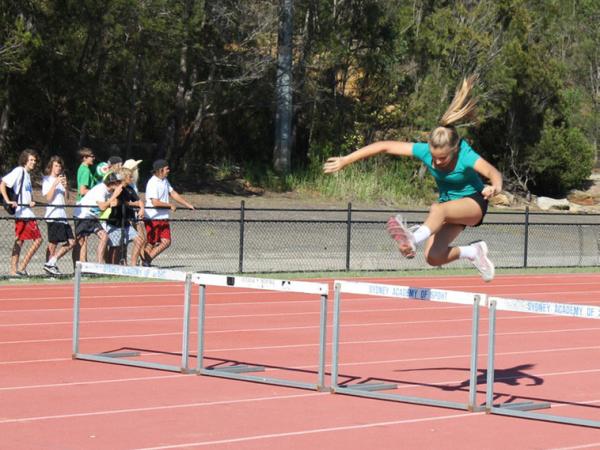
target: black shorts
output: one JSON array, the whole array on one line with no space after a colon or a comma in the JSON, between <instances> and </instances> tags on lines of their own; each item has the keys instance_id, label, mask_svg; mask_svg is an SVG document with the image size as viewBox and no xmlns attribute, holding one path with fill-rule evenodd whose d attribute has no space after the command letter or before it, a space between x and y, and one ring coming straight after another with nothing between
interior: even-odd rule
<instances>
[{"instance_id":1,"label":"black shorts","mask_svg":"<svg viewBox=\"0 0 600 450\"><path fill-rule=\"evenodd\" d=\"M476 201L480 208L482 212L482 216L480 221L476 224L472 227L477 227L481 225L486 214L487 214L488 206L488 200L485 199L481 193L477 192L477 193L471 195L466 197L466 198L470 198Z\"/></svg>"},{"instance_id":2,"label":"black shorts","mask_svg":"<svg viewBox=\"0 0 600 450\"><path fill-rule=\"evenodd\" d=\"M86 219L79 219L75 221L75 233L77 237L84 237L89 235L94 234L103 229L98 219L94 218L88 218Z\"/></svg>"},{"instance_id":3,"label":"black shorts","mask_svg":"<svg viewBox=\"0 0 600 450\"><path fill-rule=\"evenodd\" d=\"M74 239L73 232L70 225L66 222L52 221L47 222L48 240L51 243L56 244L68 241Z\"/></svg>"}]
</instances>

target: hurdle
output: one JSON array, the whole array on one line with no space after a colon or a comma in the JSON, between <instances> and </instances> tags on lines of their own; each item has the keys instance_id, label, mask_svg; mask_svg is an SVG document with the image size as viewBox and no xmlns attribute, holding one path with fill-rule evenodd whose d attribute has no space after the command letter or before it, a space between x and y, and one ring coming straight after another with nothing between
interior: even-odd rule
<instances>
[{"instance_id":1,"label":"hurdle","mask_svg":"<svg viewBox=\"0 0 600 450\"><path fill-rule=\"evenodd\" d=\"M484 409L477 405L477 365L480 306L485 304L486 296L482 294L454 291L362 282L343 281L335 280L334 285L334 305L333 322L331 383L333 393L408 403L472 411L481 411ZM393 383L359 383L340 385L338 381L339 373L340 318L341 302L343 293L349 294L429 301L467 305L472 305L472 325L468 401L464 403L387 393L377 391L397 389L397 385Z\"/></svg>"},{"instance_id":2,"label":"hurdle","mask_svg":"<svg viewBox=\"0 0 600 450\"><path fill-rule=\"evenodd\" d=\"M73 319L73 341L72 358L77 359L100 362L186 373L190 372L188 363L189 355L189 338L191 294L191 274L183 272L147 267L137 267L81 262L77 262L75 272ZM81 353L79 349L80 341L81 278L83 273L99 275L130 277L146 279L185 282L184 297L184 311L182 321L181 366L157 363L148 361L126 359L130 357L135 357L140 355L138 351L122 352L110 352L97 354Z\"/></svg>"},{"instance_id":3,"label":"hurdle","mask_svg":"<svg viewBox=\"0 0 600 450\"><path fill-rule=\"evenodd\" d=\"M269 384L322 391L326 389L325 384L326 325L327 311L328 285L322 283L268 279L239 276L233 276L210 274L197 274L192 274L191 282L199 286L198 331L198 352L196 372L199 375L204 375ZM203 363L204 353L206 306L206 286L245 288L250 289L320 295L319 348L319 355L317 379L316 383L311 383L272 377L247 375L246 372L260 372L265 371L265 366L254 366L239 364L221 367L205 367Z\"/></svg>"},{"instance_id":4,"label":"hurdle","mask_svg":"<svg viewBox=\"0 0 600 450\"><path fill-rule=\"evenodd\" d=\"M518 417L536 420L598 428L600 428L600 421L532 412L533 410L550 408L551 404L547 402L528 402L508 403L493 405L494 385L496 324L498 310L507 311L548 315L587 319L600 319L600 307L588 305L566 304L551 302L513 299L490 296L488 300L489 320L488 357L486 391L486 404L485 409L487 413Z\"/></svg>"}]
</instances>

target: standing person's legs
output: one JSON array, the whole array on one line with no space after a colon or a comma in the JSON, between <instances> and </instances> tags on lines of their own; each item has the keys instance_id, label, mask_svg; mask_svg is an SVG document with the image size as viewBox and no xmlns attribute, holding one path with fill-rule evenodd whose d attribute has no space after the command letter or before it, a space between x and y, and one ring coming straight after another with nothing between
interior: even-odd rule
<instances>
[{"instance_id":1,"label":"standing person's legs","mask_svg":"<svg viewBox=\"0 0 600 450\"><path fill-rule=\"evenodd\" d=\"M107 262L105 258L108 240L108 233L104 229L100 227L96 232L96 234L99 240L97 250L97 259L98 263L103 264Z\"/></svg>"},{"instance_id":2,"label":"standing person's legs","mask_svg":"<svg viewBox=\"0 0 600 450\"><path fill-rule=\"evenodd\" d=\"M26 269L31 259L42 243L42 237L37 224L36 220L19 220L17 219L15 223L15 229L16 239L11 258L11 270L13 274L20 272L26 273ZM28 240L32 240L33 242L19 264L19 258L23 243Z\"/></svg>"},{"instance_id":3,"label":"standing person's legs","mask_svg":"<svg viewBox=\"0 0 600 450\"><path fill-rule=\"evenodd\" d=\"M10 274L13 275L17 275L18 268L18 264L21 250L23 243L23 241L17 238L14 243L11 255L11 267Z\"/></svg>"},{"instance_id":4,"label":"standing person's legs","mask_svg":"<svg viewBox=\"0 0 600 450\"><path fill-rule=\"evenodd\" d=\"M149 266L154 259L171 245L171 235L169 222L165 220L158 220L156 221L146 221L147 242L149 243L145 247L143 262L144 265Z\"/></svg>"}]
</instances>

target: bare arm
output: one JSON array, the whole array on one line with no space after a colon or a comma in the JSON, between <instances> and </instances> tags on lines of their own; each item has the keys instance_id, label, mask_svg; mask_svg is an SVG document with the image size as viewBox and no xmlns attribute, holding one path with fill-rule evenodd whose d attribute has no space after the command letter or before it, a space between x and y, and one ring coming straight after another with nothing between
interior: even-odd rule
<instances>
[{"instance_id":1,"label":"bare arm","mask_svg":"<svg viewBox=\"0 0 600 450\"><path fill-rule=\"evenodd\" d=\"M0 183L0 192L6 204L9 204L15 207L17 206L16 202L10 201L8 195L6 182L2 181Z\"/></svg>"},{"instance_id":2,"label":"bare arm","mask_svg":"<svg viewBox=\"0 0 600 450\"><path fill-rule=\"evenodd\" d=\"M502 175L497 169L483 158L479 158L474 165L474 169L481 175L490 181L491 185L486 185L482 191L482 194L485 199L488 199L496 195L502 191L503 184Z\"/></svg>"},{"instance_id":3,"label":"bare arm","mask_svg":"<svg viewBox=\"0 0 600 450\"><path fill-rule=\"evenodd\" d=\"M340 171L346 166L355 162L381 153L385 153L396 156L411 156L413 155L412 151L413 143L408 142L390 141L381 141L366 146L353 152L348 155L340 157L332 157L327 160L323 167L324 173L334 173Z\"/></svg>"},{"instance_id":4,"label":"bare arm","mask_svg":"<svg viewBox=\"0 0 600 450\"><path fill-rule=\"evenodd\" d=\"M192 205L183 198L180 194L173 190L170 194L177 202L183 205L192 210L195 209L193 205Z\"/></svg>"}]
</instances>

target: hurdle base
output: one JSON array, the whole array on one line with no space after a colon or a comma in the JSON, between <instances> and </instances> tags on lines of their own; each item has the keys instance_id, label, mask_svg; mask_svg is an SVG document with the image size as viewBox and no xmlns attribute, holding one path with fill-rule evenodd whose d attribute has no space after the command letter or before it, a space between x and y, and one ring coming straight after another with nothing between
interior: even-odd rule
<instances>
[{"instance_id":1,"label":"hurdle base","mask_svg":"<svg viewBox=\"0 0 600 450\"><path fill-rule=\"evenodd\" d=\"M393 390L397 389L398 385L391 383L361 383L363 384L340 385L336 387L343 389L349 389L366 391L389 390Z\"/></svg>"},{"instance_id":2,"label":"hurdle base","mask_svg":"<svg viewBox=\"0 0 600 450\"><path fill-rule=\"evenodd\" d=\"M572 425L596 428L600 428L600 421L585 419L575 418L564 416L558 416L525 411L503 407L499 408L493 407L488 410L489 413L494 414L503 415L528 419Z\"/></svg>"},{"instance_id":3,"label":"hurdle base","mask_svg":"<svg viewBox=\"0 0 600 450\"><path fill-rule=\"evenodd\" d=\"M240 364L240 365L227 366L223 367L210 368L206 368L206 370L211 370L216 372L239 373L257 372L261 372L265 371L265 366L253 366Z\"/></svg>"},{"instance_id":4,"label":"hurdle base","mask_svg":"<svg viewBox=\"0 0 600 450\"><path fill-rule=\"evenodd\" d=\"M129 352L111 352L95 354L95 356L117 358L136 357L141 355L141 352L135 351L131 351Z\"/></svg>"},{"instance_id":5,"label":"hurdle base","mask_svg":"<svg viewBox=\"0 0 600 450\"><path fill-rule=\"evenodd\" d=\"M546 409L551 408L551 402L542 402L534 403L536 402L526 401L528 402L509 403L505 403L493 405L494 409L502 408L503 409L509 409L515 411L527 411L541 409Z\"/></svg>"},{"instance_id":6,"label":"hurdle base","mask_svg":"<svg viewBox=\"0 0 600 450\"><path fill-rule=\"evenodd\" d=\"M118 364L136 367L155 369L174 372L186 373L187 368L179 366L162 364L158 363L142 361L128 360L128 359L111 356L111 357L93 354L76 353L72 355L73 359L83 360L114 364Z\"/></svg>"}]
</instances>

